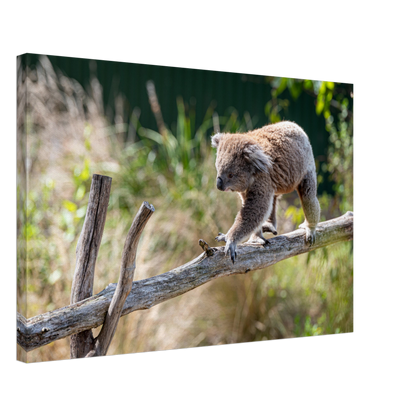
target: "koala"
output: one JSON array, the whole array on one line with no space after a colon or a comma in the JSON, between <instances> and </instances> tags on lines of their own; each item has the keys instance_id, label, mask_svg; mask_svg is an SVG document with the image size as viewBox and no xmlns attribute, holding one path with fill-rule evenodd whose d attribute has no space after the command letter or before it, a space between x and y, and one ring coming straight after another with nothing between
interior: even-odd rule
<instances>
[{"instance_id":1,"label":"koala","mask_svg":"<svg viewBox=\"0 0 416 416\"><path fill-rule=\"evenodd\" d=\"M215 240L226 242L226 256L229 252L233 264L237 256L236 250L237 244L250 237L248 243L267 244L268 242L263 236L263 232L270 232L277 236L276 203L278 196L297 190L300 198L305 218L305 222L299 226L306 231L305 238L307 243L312 246L315 242L315 230L320 218L320 207L317 197L317 184L314 157L308 137L301 127L292 122L284 121L245 133L217 133L211 139L212 147L217 148L216 168L217 172L216 186L219 190L239 193L242 201L242 207L237 215L234 223L226 234L219 233Z\"/></svg>"}]
</instances>

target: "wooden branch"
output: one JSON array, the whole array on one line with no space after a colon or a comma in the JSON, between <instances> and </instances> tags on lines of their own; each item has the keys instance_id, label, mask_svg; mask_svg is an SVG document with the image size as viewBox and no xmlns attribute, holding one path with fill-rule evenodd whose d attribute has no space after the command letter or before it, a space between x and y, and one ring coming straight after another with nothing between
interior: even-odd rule
<instances>
[{"instance_id":1,"label":"wooden branch","mask_svg":"<svg viewBox=\"0 0 416 416\"><path fill-rule=\"evenodd\" d=\"M18 344L22 346L22 342L26 342L27 334L27 321L26 317L25 317L18 312L17 313L17 328L16 326L17 334L17 340Z\"/></svg>"},{"instance_id":2,"label":"wooden branch","mask_svg":"<svg viewBox=\"0 0 416 416\"><path fill-rule=\"evenodd\" d=\"M342 216L319 224L316 233L316 244L310 248L305 242L305 231L301 229L269 239L270 244L263 246L244 244L238 246L238 258L234 265L228 256L224 256L224 247L216 247L212 252L202 243L205 252L188 263L163 274L139 281L133 282L132 289L125 303L121 314L125 315L137 310L146 309L187 292L218 277L244 273L267 267L285 259L342 241L347 241L353 239L353 212L348 212ZM72 305L31 318L26 321L18 316L18 342L27 352L67 336L99 326L104 322L105 316L116 288L116 284L111 284L105 289L96 295Z\"/></svg>"},{"instance_id":3,"label":"wooden branch","mask_svg":"<svg viewBox=\"0 0 416 416\"><path fill-rule=\"evenodd\" d=\"M152 204L144 202L133 221L132 225L127 236L123 251L119 281L104 321L103 327L95 340L94 347L86 356L88 357L95 356L101 356L106 355L109 346L113 338L126 299L131 290L136 266L135 264L137 248L141 234L147 222L155 210Z\"/></svg>"},{"instance_id":4,"label":"wooden branch","mask_svg":"<svg viewBox=\"0 0 416 416\"><path fill-rule=\"evenodd\" d=\"M93 288L95 265L103 233L110 194L112 178L105 176L94 174L92 179L88 204L85 219L80 237L77 244L76 253L76 263L74 276L72 286L70 303L74 304L92 296ZM70 341L70 350L71 358L76 358L85 357L88 352L93 348L94 340L91 329L72 335Z\"/></svg>"}]
</instances>

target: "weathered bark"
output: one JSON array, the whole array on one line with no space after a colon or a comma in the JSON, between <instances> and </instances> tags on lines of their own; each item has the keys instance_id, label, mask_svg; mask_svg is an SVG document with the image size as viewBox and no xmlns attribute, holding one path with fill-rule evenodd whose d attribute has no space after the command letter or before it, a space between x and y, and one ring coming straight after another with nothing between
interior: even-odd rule
<instances>
[{"instance_id":1,"label":"weathered bark","mask_svg":"<svg viewBox=\"0 0 416 416\"><path fill-rule=\"evenodd\" d=\"M204 253L188 263L163 274L139 281L133 282L132 289L123 307L121 314L125 315L137 310L146 309L187 292L218 277L244 273L254 270L264 268L288 258L320 248L338 242L351 240L353 236L353 212L348 212L342 216L319 224L316 233L316 244L310 248L305 242L305 231L300 229L287 234L278 236L269 240L270 244L264 246L259 246L244 244L238 246L238 258L234 265L228 256L224 256L224 246L211 249L202 242ZM110 284L106 289L96 295L72 305L25 320L18 316L18 342L27 352L38 348L58 339L96 327L103 323L116 288L116 284Z\"/></svg>"},{"instance_id":2,"label":"weathered bark","mask_svg":"<svg viewBox=\"0 0 416 416\"><path fill-rule=\"evenodd\" d=\"M110 344L113 338L126 299L131 290L136 267L135 263L137 248L141 234L147 222L154 211L153 205L144 202L135 217L126 239L122 254L121 268L119 280L109 308L105 318L103 326L98 336L94 341L94 345L92 350L88 352L87 357L96 356L101 356L106 355Z\"/></svg>"},{"instance_id":3,"label":"weathered bark","mask_svg":"<svg viewBox=\"0 0 416 416\"><path fill-rule=\"evenodd\" d=\"M16 326L17 332L17 344L21 346L27 351L25 347L22 346L25 345L27 338L27 333L28 331L27 324L28 326L26 317L21 314L18 311L16 315L17 319L17 328ZM27 363L27 360L23 361Z\"/></svg>"},{"instance_id":4,"label":"weathered bark","mask_svg":"<svg viewBox=\"0 0 416 416\"><path fill-rule=\"evenodd\" d=\"M93 290L94 275L95 265L103 233L110 194L112 178L105 176L93 174L88 204L85 219L80 237L77 244L76 253L76 263L74 276L72 286L70 303L74 304L92 296ZM89 329L73 335L70 340L70 350L71 358L77 358L84 357L92 349L94 342L92 331Z\"/></svg>"}]
</instances>

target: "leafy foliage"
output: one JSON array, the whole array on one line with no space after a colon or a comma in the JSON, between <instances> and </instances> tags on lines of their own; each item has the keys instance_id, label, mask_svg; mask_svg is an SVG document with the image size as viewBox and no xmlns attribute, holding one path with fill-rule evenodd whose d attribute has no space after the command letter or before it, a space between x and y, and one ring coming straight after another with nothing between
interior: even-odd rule
<instances>
[{"instance_id":1,"label":"leafy foliage","mask_svg":"<svg viewBox=\"0 0 416 416\"><path fill-rule=\"evenodd\" d=\"M91 94L86 94L78 84L60 74L56 74L44 60L31 76L27 90L37 90L37 97L29 96L27 132L29 147L37 157L30 160L30 192L28 196L26 234L28 245L28 315L33 316L68 304L75 261L75 250L86 210L92 173L107 174L113 178L109 208L95 273L95 294L117 279L122 247L133 216L144 199L156 205L156 212L145 228L138 251L136 279L143 279L181 265L200 254L198 239L203 238L211 245L215 245L214 236L230 227L239 208L239 199L230 194L218 193L215 187L215 152L210 146L209 136L215 131L245 131L256 127L256 118L239 114L232 108L219 116L209 107L203 121L198 127L195 122L195 109L179 97L177 101L178 117L175 124L157 132L143 126L133 111L128 125L121 111L116 116L117 123L111 126L104 116L99 84L93 78ZM121 320L109 354L158 350L195 346L336 333L352 331L352 288L353 268L351 243L344 243L289 259L269 268L245 275L221 279L151 309L126 316ZM312 113L325 114L330 140L326 168L335 185L335 196L321 195L321 204L329 216L332 205L333 212L352 208L352 100L339 84L285 79L271 81L272 101L265 106L271 121L275 121L303 93L313 93L318 101ZM283 198L278 212L280 232L290 231L302 221L303 211ZM68 340L64 339L29 353L29 361L68 358ZM285 90L290 91L290 98L280 98Z\"/></svg>"}]
</instances>

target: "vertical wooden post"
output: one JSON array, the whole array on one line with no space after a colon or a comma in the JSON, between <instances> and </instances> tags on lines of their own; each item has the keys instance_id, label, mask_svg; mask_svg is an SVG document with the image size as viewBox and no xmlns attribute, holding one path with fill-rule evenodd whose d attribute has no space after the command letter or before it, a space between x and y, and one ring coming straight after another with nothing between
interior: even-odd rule
<instances>
[{"instance_id":1,"label":"vertical wooden post","mask_svg":"<svg viewBox=\"0 0 416 416\"><path fill-rule=\"evenodd\" d=\"M103 233L105 222L111 187L112 178L105 176L93 174L87 210L83 227L76 249L76 264L71 293L71 305L92 296L93 288L95 265ZM94 348L94 340L91 328L90 329L71 336L70 343L70 350L71 358L79 358L84 357Z\"/></svg>"}]
</instances>

